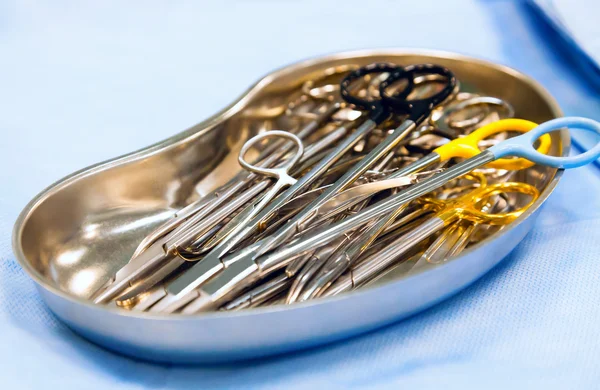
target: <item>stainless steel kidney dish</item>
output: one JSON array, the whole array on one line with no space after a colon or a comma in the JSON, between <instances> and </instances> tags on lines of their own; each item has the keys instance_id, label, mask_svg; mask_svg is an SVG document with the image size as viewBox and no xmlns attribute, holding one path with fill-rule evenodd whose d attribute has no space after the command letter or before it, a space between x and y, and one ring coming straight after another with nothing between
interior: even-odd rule
<instances>
[{"instance_id":1,"label":"stainless steel kidney dish","mask_svg":"<svg viewBox=\"0 0 600 390\"><path fill-rule=\"evenodd\" d=\"M423 310L465 288L500 262L529 232L541 206L556 186L562 171L540 166L517 174L520 180L536 187L541 192L536 201L516 220L440 266L407 275L403 273L389 274L365 288L334 296L288 305L275 305L239 311L220 311L186 315L174 315L127 311L112 305L95 305L89 297L127 262L144 237L182 208L231 179L240 169L237 159L244 142L259 132L284 127L280 114L288 107L286 98L306 81L332 67L352 65L361 66L376 62L400 64L435 63L451 70L460 81L462 90L502 99L514 107L515 116L539 123L561 116L560 110L553 98L532 79L507 67L451 53L396 50L370 50L336 54L297 63L275 71L261 79L238 100L213 117L166 140L139 151L98 164L70 175L40 193L22 212L15 226L13 238L14 251L19 262L36 283L42 297L54 313L72 329L90 340L117 352L147 360L188 363L215 362L264 356L322 344L371 330ZM567 131L552 132L551 156L568 155L570 143Z\"/></svg>"}]
</instances>

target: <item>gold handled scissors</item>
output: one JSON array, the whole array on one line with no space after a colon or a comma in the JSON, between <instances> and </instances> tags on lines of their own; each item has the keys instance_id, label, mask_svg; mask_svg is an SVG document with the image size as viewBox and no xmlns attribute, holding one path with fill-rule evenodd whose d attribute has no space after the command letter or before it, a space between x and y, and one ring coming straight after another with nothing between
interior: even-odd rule
<instances>
[{"instance_id":1,"label":"gold handled scissors","mask_svg":"<svg viewBox=\"0 0 600 390\"><path fill-rule=\"evenodd\" d=\"M478 224L499 225L505 225L513 221L532 205L540 194L537 188L529 184L517 182L505 182L488 185L485 176L480 173L474 172L466 176L467 178L476 180L480 185L472 191L458 197L444 200L427 197L418 200L423 206L436 211L435 215L427 220L422 225L397 239L379 252L366 259L348 273L339 278L332 286L321 283L319 293L311 296L330 296L350 290L369 281L394 263L399 258L407 253L417 244L435 233L459 220L467 221ZM489 213L482 210L487 200L497 195L507 193L517 193L530 196L528 202L523 206L511 211L500 213Z\"/></svg>"},{"instance_id":2,"label":"gold handled scissors","mask_svg":"<svg viewBox=\"0 0 600 390\"><path fill-rule=\"evenodd\" d=\"M432 266L436 266L446 261L460 253L475 237L477 232L487 231L486 235L490 235L489 231L494 227L499 228L494 230L496 231L503 228L503 226L497 226L487 225L466 220L460 220L451 225L442 232L438 237L422 254L414 263L408 272L411 273ZM514 205L508 193L506 193L483 206L482 210L486 211L495 210L494 213L509 211Z\"/></svg>"}]
</instances>

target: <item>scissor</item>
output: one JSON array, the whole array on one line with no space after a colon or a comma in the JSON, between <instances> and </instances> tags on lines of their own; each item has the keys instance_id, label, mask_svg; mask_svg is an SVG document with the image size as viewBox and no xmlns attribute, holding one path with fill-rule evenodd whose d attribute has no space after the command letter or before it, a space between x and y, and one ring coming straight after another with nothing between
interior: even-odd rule
<instances>
[{"instance_id":1,"label":"scissor","mask_svg":"<svg viewBox=\"0 0 600 390\"><path fill-rule=\"evenodd\" d=\"M249 201L263 192L270 184L270 180L262 180L255 183L233 199L223 207L210 214L223 200L228 198L244 187L235 185L231 188L227 189L224 196L217 196L201 210L191 217L185 212L179 214L177 221L173 220L167 222L172 226L172 230L160 237L137 255L132 258L129 263L120 269L112 280L96 293L93 298L95 303L103 303L117 296L152 271L159 268L162 275L167 275L179 267L184 260L178 261L175 258L177 254L172 248L185 248L184 243L191 241L203 232L212 233L212 229L222 220ZM309 158L320 150L326 148L337 141L341 136L340 132L329 135L307 148L307 152L303 153L302 143L298 136L283 131L272 131L259 134L246 142L242 148L239 160L244 161L240 164L249 172L245 183L249 183L261 175L270 175L274 169L279 173L291 169L298 162ZM292 141L291 145L279 143L280 147L256 164L251 164L243 159L243 155L255 144L265 139L274 136ZM282 166L269 169L293 149L296 144L296 154ZM152 287L153 278L137 286L141 291L144 287Z\"/></svg>"},{"instance_id":2,"label":"scissor","mask_svg":"<svg viewBox=\"0 0 600 390\"><path fill-rule=\"evenodd\" d=\"M238 235L238 241L252 232L262 219L268 218L281 204L276 200L286 200L317 178L336 160L393 113L408 115L407 119L391 134L358 163L310 204L275 233L262 241L253 251L253 258L285 241L295 234L300 223L308 220L318 207L338 192L346 188L381 158L389 153L429 115L432 109L446 99L454 90L456 79L448 69L431 64L415 65L403 68L387 64L372 64L350 73L340 84L342 97L347 101L370 112L369 119L360 125L355 132L350 135L326 158L322 161L259 214L248 226L247 230ZM208 255L168 285L166 295L152 310L165 312L177 310L184 301L183 297L227 267L221 260L226 253L213 251ZM428 98L417 100L406 100L414 86L414 78L424 74L438 74L447 78L447 83L443 90ZM350 93L351 84L367 75L385 73L391 74L381 85L380 91L381 99L366 101ZM402 91L391 97L384 89L399 81L406 81L407 85Z\"/></svg>"},{"instance_id":3,"label":"scissor","mask_svg":"<svg viewBox=\"0 0 600 390\"><path fill-rule=\"evenodd\" d=\"M383 250L363 262L344 277L339 279L332 288L332 293L338 294L365 283L394 263L398 258L404 255L420 242L435 233L459 220L466 220L478 224L505 225L513 221L535 202L539 194L537 188L529 184L516 182L504 182L487 185L485 177L479 173L470 173L470 177L477 180L479 185L472 191L453 199L443 200L428 197L420 200L426 207L433 207L437 213L416 229L400 237ZM529 195L529 200L526 205L505 213L488 213L481 210L483 202L496 195L509 192ZM323 294L330 285L321 284L321 289L316 296Z\"/></svg>"},{"instance_id":4,"label":"scissor","mask_svg":"<svg viewBox=\"0 0 600 390\"><path fill-rule=\"evenodd\" d=\"M444 229L435 240L424 240L425 247L418 246L404 254L391 266L359 286L378 284L384 281L394 280L428 266L436 266L458 255L471 241L478 227L490 228L495 227L502 229L505 225L484 225L466 220L459 220ZM374 263L378 253L384 248L381 244L375 248L371 248L361 256L356 263L351 266L349 270L330 286L321 296L332 296L347 290L347 282L352 278L353 269L361 267L362 263L369 262ZM510 193L504 193L492 198L480 210L487 212L491 212L495 214L508 212L514 209L515 205L511 200ZM463 188L457 190L457 186L442 191L438 197L445 197L460 192ZM391 241L385 240L384 246L388 245ZM358 284L352 283L352 288L356 288ZM384 240L378 239L377 244Z\"/></svg>"},{"instance_id":5,"label":"scissor","mask_svg":"<svg viewBox=\"0 0 600 390\"><path fill-rule=\"evenodd\" d=\"M510 223L512 219L510 212L510 206L506 201L505 207L490 214L501 214L510 216L507 220L490 223L482 219L472 222L473 218L464 218L454 221L450 218L445 218L446 225L431 231L427 238L439 230L444 229L441 233L427 248L416 262L414 267L410 269L411 272L421 267L426 263L440 263L456 255L466 246L475 227L482 225L505 226L503 222ZM319 274L311 282L301 294L297 293L300 301L312 299L328 292L330 287L338 294L340 285L336 281L337 277L343 275L338 272L332 278L332 272L349 269L347 277L355 281L353 288L357 286L357 279L362 284L377 276L379 272L388 267L372 269L366 278L367 263L371 266L377 265L378 253L385 253L385 249L380 249L363 260L365 252L361 252L355 255L346 267L340 267L340 260L335 258L327 262ZM463 201L467 201L487 185L485 176L479 172L474 172L466 176L477 179L478 183L474 186L469 186L469 191L465 195L465 187L453 187L442 192L443 196L458 192ZM506 190L498 193L499 197L492 197L483 204L468 205L471 209L475 208L485 214L494 209L498 198L503 197L507 199L509 192L524 193L527 189L518 189L514 191ZM426 203L420 210L424 211L443 208L455 203L456 199L440 198L435 199L427 198L417 199L417 203ZM398 247L398 256L403 256L413 251L416 245L411 245ZM414 235L418 236L421 228L431 220L431 217L405 236L408 240ZM511 186L514 184L504 182L493 185L498 187ZM353 278L357 274L366 274L361 278ZM530 189L533 198L537 198L535 191ZM526 207L516 211L520 214ZM515 183L516 187L523 183Z\"/></svg>"},{"instance_id":6,"label":"scissor","mask_svg":"<svg viewBox=\"0 0 600 390\"><path fill-rule=\"evenodd\" d=\"M552 120L540 125L528 132L501 142L475 156L457 164L441 173L397 193L370 206L359 212L299 240L279 248L266 255L256 258L252 256L253 247L235 255L236 261L231 264L236 267L228 267L216 278L202 287L196 293L201 303L196 305L200 310L217 306L234 296L247 286L246 282L253 282L263 276L286 266L296 258L307 252L325 244L371 221L393 213L402 206L442 186L446 183L498 159L509 156L518 156L539 164L561 169L580 167L593 161L600 156L600 144L580 155L559 157L546 155L537 151L533 145L543 135L564 128L575 128L600 134L600 123L589 119L577 117L567 117Z\"/></svg>"}]
</instances>

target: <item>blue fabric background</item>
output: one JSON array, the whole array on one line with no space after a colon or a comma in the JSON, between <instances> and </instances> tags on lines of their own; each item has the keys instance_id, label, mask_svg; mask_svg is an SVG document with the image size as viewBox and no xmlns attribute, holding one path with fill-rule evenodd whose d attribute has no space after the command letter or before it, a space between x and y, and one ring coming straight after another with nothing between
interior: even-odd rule
<instances>
[{"instance_id":1,"label":"blue fabric background","mask_svg":"<svg viewBox=\"0 0 600 390\"><path fill-rule=\"evenodd\" d=\"M127 2L5 1L0 3L0 184L0 387L8 389L54 387L64 389L219 388L305 388L312 386L342 388L395 388L413 386L420 388L597 388L600 378L598 360L600 353L600 284L598 258L600 251L600 178L596 165L568 172L545 207L534 229L502 265L459 295L415 317L364 336L309 351L257 361L206 367L177 367L139 362L110 353L81 339L56 320L39 299L32 282L18 266L11 251L10 237L15 218L31 197L51 183L77 169L145 146L193 125L225 106L260 76L277 67L309 57L344 50L380 47L420 47L456 51L504 63L526 72L544 84L558 100L566 114L600 118L600 96L576 69L573 58L546 39L550 33L526 5L505 1L476 2L468 1L309 1L283 2L256 0L214 2Z\"/></svg>"}]
</instances>

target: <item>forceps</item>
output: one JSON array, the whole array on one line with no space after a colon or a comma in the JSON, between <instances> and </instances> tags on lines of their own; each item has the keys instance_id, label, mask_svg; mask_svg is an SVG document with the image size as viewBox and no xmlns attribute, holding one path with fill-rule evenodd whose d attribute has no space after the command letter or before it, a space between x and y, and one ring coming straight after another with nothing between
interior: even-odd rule
<instances>
[{"instance_id":1,"label":"forceps","mask_svg":"<svg viewBox=\"0 0 600 390\"><path fill-rule=\"evenodd\" d=\"M362 262L348 274L341 277L327 291L328 285L322 284L318 295L332 296L347 291L367 282L394 263L399 257L404 255L420 242L447 226L459 220L464 220L479 224L505 225L513 221L517 218L534 203L540 193L536 187L525 183L511 182L505 182L488 185L484 175L474 172L466 176L478 181L480 185L472 191L456 198L444 200L432 198L420 198L419 202L430 208L436 209L436 214L419 227L400 237L378 253ZM526 205L505 213L488 213L482 210L481 203L496 195L509 192L529 195L530 198Z\"/></svg>"},{"instance_id":2,"label":"forceps","mask_svg":"<svg viewBox=\"0 0 600 390\"><path fill-rule=\"evenodd\" d=\"M600 134L600 123L589 119L577 117L565 117L546 122L528 132L501 142L475 156L457 164L436 175L380 201L345 219L330 225L266 255L256 258L243 252L236 255L236 260L217 277L196 291L198 297L195 306L199 311L218 307L251 283L263 276L286 266L298 257L373 220L393 213L404 205L424 195L441 187L448 182L498 159L510 156L521 157L536 163L556 168L576 168L592 162L600 156L600 144L582 154L562 157L550 156L538 152L533 145L542 135L558 130L571 127ZM249 248L250 255L254 248Z\"/></svg>"},{"instance_id":3,"label":"forceps","mask_svg":"<svg viewBox=\"0 0 600 390\"><path fill-rule=\"evenodd\" d=\"M338 192L346 188L382 157L392 151L395 146L416 128L418 124L428 117L432 109L443 101L454 91L456 80L453 74L446 68L428 64L410 66L403 68L386 64L374 64L359 69L349 74L341 83L341 95L347 101L370 112L370 116L354 133L350 135L323 161L336 160L393 113L405 114L409 117L365 157L286 224L279 229L272 235L262 240L251 253L251 257L256 257L287 240L297 232L300 225L307 222L314 215L317 208ZM185 272L167 286L166 296L151 311L171 312L177 310L191 298L185 294L191 293L193 298L193 290L227 267L220 257L226 254L222 252L212 256L208 256ZM424 74L437 74L448 78L444 89L429 98L414 100L406 100L414 87L414 78ZM380 85L381 99L365 101L351 94L350 87L352 83L374 73L390 73L389 77ZM296 190L307 182L311 182L324 171L321 166L326 164L320 164L305 175L280 198L285 198L285 194ZM280 204L275 201L249 224L249 228L238 237L247 236L264 218L269 216ZM391 82L406 81L407 86L395 96L389 96L384 90L393 84Z\"/></svg>"},{"instance_id":4,"label":"forceps","mask_svg":"<svg viewBox=\"0 0 600 390\"><path fill-rule=\"evenodd\" d=\"M249 221L270 203L281 190L296 183L298 181L289 175L293 166L297 164L304 152L302 141L297 137L291 133L283 131L270 131L257 135L244 144L239 154L238 161L242 167L248 171L276 179L275 183L264 196L262 196L259 202L241 213L235 218L236 222L236 226L231 229L218 246L225 247L222 251L227 252L231 247L227 240L227 237L232 237L241 232ZM296 153L284 163L273 168L265 168L253 165L247 162L244 157L250 148L260 141L271 136L277 136L289 139L295 143L297 147Z\"/></svg>"},{"instance_id":5,"label":"forceps","mask_svg":"<svg viewBox=\"0 0 600 390\"><path fill-rule=\"evenodd\" d=\"M238 158L242 167L256 177L256 175L275 176L279 175L285 180L277 182L275 195L280 190L282 185L289 183L291 179L287 173L300 159L306 157L301 140L296 135L281 131L271 131L257 135L246 142L243 147ZM183 222L171 232L157 241L132 259L129 263L120 269L112 280L102 289L97 292L93 298L95 303L103 303L117 296L139 279L161 265L161 274L168 274L180 266L183 261L176 261L172 258L178 254L170 248L181 247L181 237L176 241L181 229L188 229L187 240L191 239L191 228L198 225L190 225L189 222L194 220L199 214ZM268 161L260 161L260 164L250 164L242 158L252 146L266 138L275 136L293 141L289 148L282 144L277 153L270 154ZM257 183L224 207L218 210L202 222L208 230L215 224L268 187L270 181L262 181ZM296 151L292 158L276 168L265 168L271 164L284 157L289 151L296 144ZM326 146L328 142L321 142L313 145L313 151ZM155 279L151 278L143 284L153 283ZM267 199L260 207L264 206L271 199ZM267 196L273 198L272 190ZM238 219L242 219L245 215L241 215ZM330 142L327 137L323 140ZM137 286L138 290L144 286ZM251 210L246 213L251 214Z\"/></svg>"}]
</instances>

